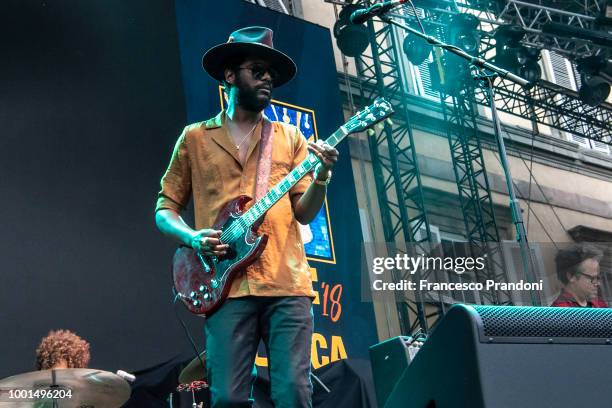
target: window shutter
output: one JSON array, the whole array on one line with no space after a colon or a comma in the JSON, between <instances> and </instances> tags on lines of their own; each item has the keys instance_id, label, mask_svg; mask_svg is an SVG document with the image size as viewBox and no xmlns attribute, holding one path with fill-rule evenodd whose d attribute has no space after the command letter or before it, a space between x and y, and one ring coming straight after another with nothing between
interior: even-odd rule
<instances>
[{"instance_id":1,"label":"window shutter","mask_svg":"<svg viewBox=\"0 0 612 408\"><path fill-rule=\"evenodd\" d=\"M433 89L429 66L429 65L433 60L431 56L421 64L415 67L415 71L417 74L419 82L419 91L420 95L431 98L435 100L439 100L439 92Z\"/></svg>"},{"instance_id":2,"label":"window shutter","mask_svg":"<svg viewBox=\"0 0 612 408\"><path fill-rule=\"evenodd\" d=\"M549 54L550 58L550 62L552 67L553 78L553 82L568 89L577 90L572 67L568 60L561 55L551 51Z\"/></svg>"},{"instance_id":3,"label":"window shutter","mask_svg":"<svg viewBox=\"0 0 612 408\"><path fill-rule=\"evenodd\" d=\"M591 143L591 147L592 149L606 154L610 154L610 146L607 144L602 142L591 140L590 143Z\"/></svg>"}]
</instances>

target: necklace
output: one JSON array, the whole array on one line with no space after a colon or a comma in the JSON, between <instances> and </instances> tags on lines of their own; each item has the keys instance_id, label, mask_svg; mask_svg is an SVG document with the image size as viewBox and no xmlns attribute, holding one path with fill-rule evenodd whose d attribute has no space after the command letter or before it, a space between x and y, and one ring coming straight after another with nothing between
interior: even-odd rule
<instances>
[{"instance_id":1,"label":"necklace","mask_svg":"<svg viewBox=\"0 0 612 408\"><path fill-rule=\"evenodd\" d=\"M240 143L236 144L236 148L239 149L242 144L249 136L251 136L255 129L259 123L259 121L257 121L250 131L247 133L245 135L241 140Z\"/></svg>"}]
</instances>

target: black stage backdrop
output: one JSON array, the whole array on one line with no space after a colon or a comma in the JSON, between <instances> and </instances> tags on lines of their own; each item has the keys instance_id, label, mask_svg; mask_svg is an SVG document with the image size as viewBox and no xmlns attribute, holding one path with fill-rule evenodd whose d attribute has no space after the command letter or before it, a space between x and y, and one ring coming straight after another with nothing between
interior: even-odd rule
<instances>
[{"instance_id":1,"label":"black stage backdrop","mask_svg":"<svg viewBox=\"0 0 612 408\"><path fill-rule=\"evenodd\" d=\"M51 329L64 328L73 330L92 343L92 367L110 370L143 368L172 357L188 346L171 308L169 267L173 244L158 234L154 224L154 207L159 180L173 147L169 137L186 121L173 2L162 0L13 0L0 2L0 190L2 194L0 240L1 277L0 292L0 377L33 370L36 344Z\"/></svg>"},{"instance_id":2,"label":"black stage backdrop","mask_svg":"<svg viewBox=\"0 0 612 408\"><path fill-rule=\"evenodd\" d=\"M92 367L108 370L140 370L190 351L171 304L169 264L174 245L157 232L152 216L159 179L166 166L177 135L186 123L206 119L219 110L218 86L200 68L202 51L227 39L228 33L243 25L266 25L275 30L275 45L294 58L299 68L298 78L275 93L275 99L316 111L319 137L325 138L343 122L329 30L237 0L217 2L201 1L129 0L10 0L0 4L0 189L2 193L0 315L0 378L33 369L36 344L51 329L64 328L74 330L92 344ZM329 196L329 217L335 245L335 263L310 262L317 271L316 287L321 301L315 306L316 338L313 347L315 368L341 357L367 357L367 346L377 341L371 304L360 303L360 229L348 150L344 142ZM332 322L329 316L333 301L323 302L323 285L342 286L342 296L337 299L343 311ZM202 345L201 320L180 309L197 340Z\"/></svg>"}]
</instances>

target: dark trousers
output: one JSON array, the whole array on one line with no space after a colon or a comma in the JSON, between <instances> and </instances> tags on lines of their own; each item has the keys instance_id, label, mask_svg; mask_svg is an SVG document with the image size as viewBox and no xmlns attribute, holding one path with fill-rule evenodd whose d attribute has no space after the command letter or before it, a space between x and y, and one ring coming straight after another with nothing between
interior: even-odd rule
<instances>
[{"instance_id":1,"label":"dark trousers","mask_svg":"<svg viewBox=\"0 0 612 408\"><path fill-rule=\"evenodd\" d=\"M207 319L205 324L207 357L206 364L213 408L230 408L252 407L250 396L255 377L254 362L260 339L264 342L268 357L271 386L271 397L276 408L311 408L312 385L310 381L311 339L313 328L312 301L307 297L248 297L228 299L220 309Z\"/></svg>"}]
</instances>

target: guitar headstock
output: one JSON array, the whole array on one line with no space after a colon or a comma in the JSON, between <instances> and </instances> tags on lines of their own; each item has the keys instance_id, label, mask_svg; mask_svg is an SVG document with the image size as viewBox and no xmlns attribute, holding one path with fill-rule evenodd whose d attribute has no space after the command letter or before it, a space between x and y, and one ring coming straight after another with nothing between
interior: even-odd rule
<instances>
[{"instance_id":1,"label":"guitar headstock","mask_svg":"<svg viewBox=\"0 0 612 408\"><path fill-rule=\"evenodd\" d=\"M361 132L390 117L394 112L392 105L388 101L381 97L378 97L373 103L357 113L349 119L345 125L343 126L347 133L354 133Z\"/></svg>"}]
</instances>

